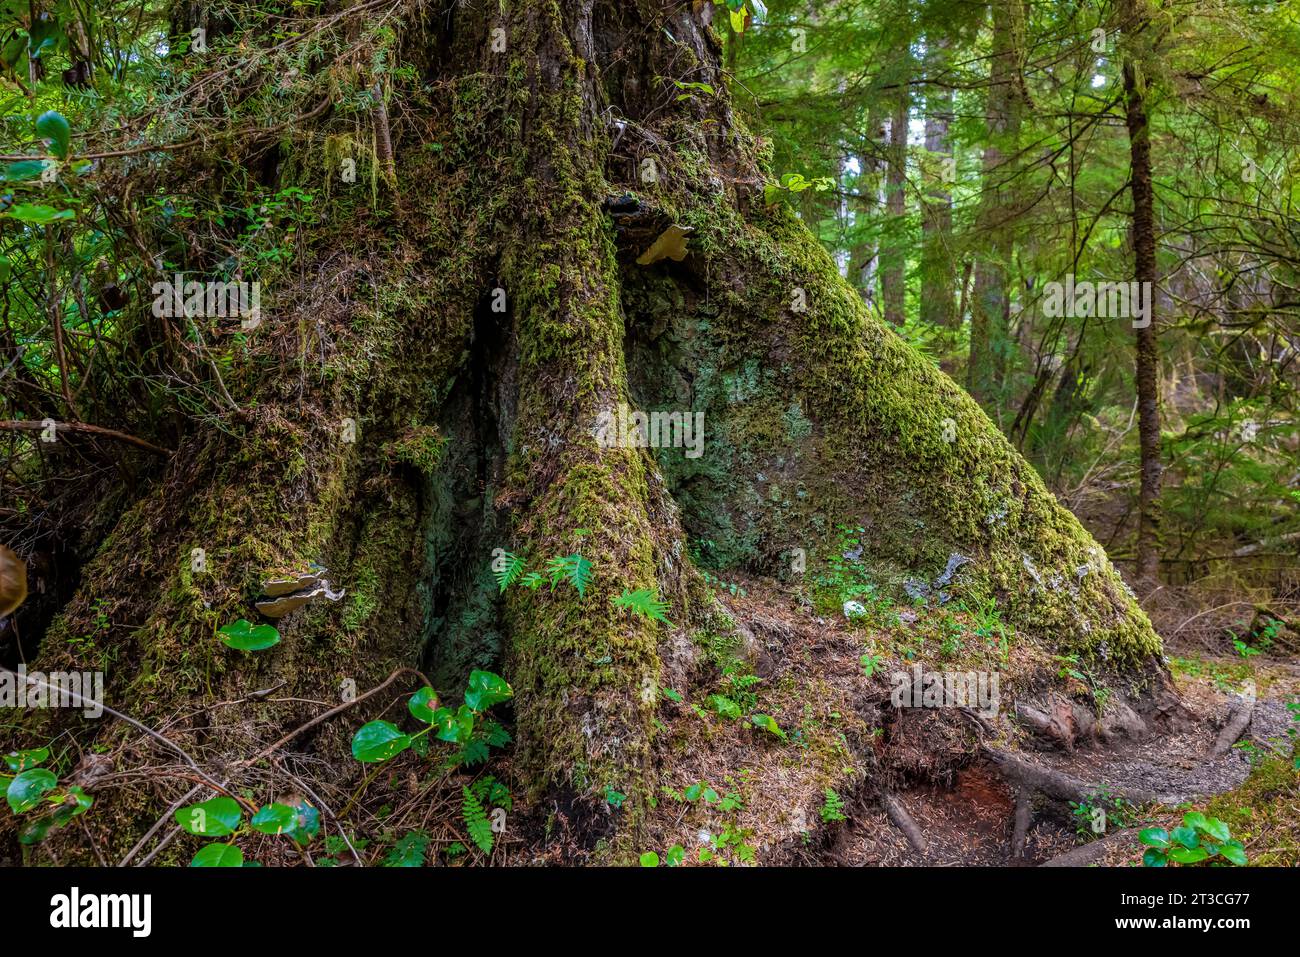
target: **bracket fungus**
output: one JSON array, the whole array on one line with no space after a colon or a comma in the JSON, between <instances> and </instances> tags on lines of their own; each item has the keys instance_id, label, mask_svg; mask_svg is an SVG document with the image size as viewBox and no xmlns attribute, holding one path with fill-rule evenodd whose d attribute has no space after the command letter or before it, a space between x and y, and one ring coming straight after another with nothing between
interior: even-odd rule
<instances>
[{"instance_id":1,"label":"bracket fungus","mask_svg":"<svg viewBox=\"0 0 1300 957\"><path fill-rule=\"evenodd\" d=\"M344 598L345 590L334 591L330 582L325 578L328 568L313 564L308 572L281 578L268 579L263 586L263 597L254 604L260 613L269 618L281 618L309 603L321 598L334 602Z\"/></svg>"}]
</instances>

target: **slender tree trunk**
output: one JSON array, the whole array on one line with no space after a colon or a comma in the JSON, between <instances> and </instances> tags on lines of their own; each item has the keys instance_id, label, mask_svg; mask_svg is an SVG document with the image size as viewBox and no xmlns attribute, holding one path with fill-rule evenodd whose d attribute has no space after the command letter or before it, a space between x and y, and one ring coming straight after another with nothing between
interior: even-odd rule
<instances>
[{"instance_id":1,"label":"slender tree trunk","mask_svg":"<svg viewBox=\"0 0 1300 957\"><path fill-rule=\"evenodd\" d=\"M985 250L976 259L971 308L970 349L967 372L967 389L986 409L993 407L1003 381L1010 342L1009 272L1013 249L1011 222L1015 214L1013 184L1022 99L1019 74L1019 39L1024 19L1023 0L995 0L991 5L993 41L986 112L989 143L984 150L981 178L981 198L975 233L982 241Z\"/></svg>"},{"instance_id":2,"label":"slender tree trunk","mask_svg":"<svg viewBox=\"0 0 1300 957\"><path fill-rule=\"evenodd\" d=\"M949 131L953 120L953 93L951 87L935 85L935 79L947 83L943 73L948 64L951 41L945 36L927 36L926 70L930 82L926 96L925 143L928 188L923 198L920 318L928 325L949 329L956 323L954 251L952 245L953 209L949 183L952 178L953 149Z\"/></svg>"},{"instance_id":3,"label":"slender tree trunk","mask_svg":"<svg viewBox=\"0 0 1300 957\"><path fill-rule=\"evenodd\" d=\"M1150 589L1159 583L1161 509L1160 494L1162 475L1161 442L1160 381L1155 288L1157 284L1156 231L1149 122L1147 117L1143 58L1136 53L1149 22L1141 0L1125 0L1121 8L1126 38L1131 46L1123 64L1127 127L1130 145L1130 184L1132 200L1132 234L1136 281L1149 291L1149 314L1141 320L1134 320L1141 478L1135 574L1138 581Z\"/></svg>"},{"instance_id":4,"label":"slender tree trunk","mask_svg":"<svg viewBox=\"0 0 1300 957\"><path fill-rule=\"evenodd\" d=\"M886 186L886 207L889 237L882 245L880 274L884 317L891 325L900 326L905 322L907 244L906 237L906 196L907 144L910 97L905 76L896 97L888 126Z\"/></svg>"}]
</instances>

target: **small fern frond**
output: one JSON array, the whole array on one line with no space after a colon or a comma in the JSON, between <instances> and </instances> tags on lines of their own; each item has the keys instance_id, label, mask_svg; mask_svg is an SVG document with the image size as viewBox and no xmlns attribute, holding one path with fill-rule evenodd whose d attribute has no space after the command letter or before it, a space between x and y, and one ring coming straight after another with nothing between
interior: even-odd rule
<instances>
[{"instance_id":1,"label":"small fern frond","mask_svg":"<svg viewBox=\"0 0 1300 957\"><path fill-rule=\"evenodd\" d=\"M627 608L636 614L646 618L663 622L671 627L672 623L666 616L667 604L660 600L655 589L642 589L631 591L625 589L621 594L613 599L613 604L618 607Z\"/></svg>"},{"instance_id":2,"label":"small fern frond","mask_svg":"<svg viewBox=\"0 0 1300 957\"><path fill-rule=\"evenodd\" d=\"M470 839L477 845L484 854L490 854L493 846L494 839L491 824L480 801L471 791L468 787L462 787L462 816L467 828Z\"/></svg>"}]
</instances>

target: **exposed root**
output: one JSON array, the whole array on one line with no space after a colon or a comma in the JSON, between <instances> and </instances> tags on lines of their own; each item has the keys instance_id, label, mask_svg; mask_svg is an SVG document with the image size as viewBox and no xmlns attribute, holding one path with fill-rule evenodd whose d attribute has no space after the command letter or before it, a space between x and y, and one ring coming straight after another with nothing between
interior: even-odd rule
<instances>
[{"instance_id":1,"label":"exposed root","mask_svg":"<svg viewBox=\"0 0 1300 957\"><path fill-rule=\"evenodd\" d=\"M917 854L928 855L928 845L920 829L906 807L898 797L888 792L882 792L881 801L890 821L901 831Z\"/></svg>"},{"instance_id":2,"label":"exposed root","mask_svg":"<svg viewBox=\"0 0 1300 957\"><path fill-rule=\"evenodd\" d=\"M1017 789L1017 797L1010 851L1013 859L1023 858L1026 839L1031 819L1032 789L1022 786Z\"/></svg>"},{"instance_id":3,"label":"exposed root","mask_svg":"<svg viewBox=\"0 0 1300 957\"><path fill-rule=\"evenodd\" d=\"M1089 800L1097 793L1101 785L1084 781L1059 771L1043 767L1012 753L986 747L982 750L998 767L1005 776L1018 785L1040 791L1058 799L1077 802ZM1175 795L1163 795L1139 789L1126 789L1106 788L1113 796L1137 805L1154 803L1175 804L1180 803L1186 798Z\"/></svg>"},{"instance_id":4,"label":"exposed root","mask_svg":"<svg viewBox=\"0 0 1300 957\"><path fill-rule=\"evenodd\" d=\"M1253 688L1233 706L1227 722L1215 740L1206 757L1206 761L1212 761L1226 754L1249 726L1253 717L1256 699Z\"/></svg>"},{"instance_id":5,"label":"exposed root","mask_svg":"<svg viewBox=\"0 0 1300 957\"><path fill-rule=\"evenodd\" d=\"M1043 867L1081 867L1093 864L1115 846L1136 837L1139 829L1131 828L1113 832L1099 839L1071 850L1039 865Z\"/></svg>"}]
</instances>

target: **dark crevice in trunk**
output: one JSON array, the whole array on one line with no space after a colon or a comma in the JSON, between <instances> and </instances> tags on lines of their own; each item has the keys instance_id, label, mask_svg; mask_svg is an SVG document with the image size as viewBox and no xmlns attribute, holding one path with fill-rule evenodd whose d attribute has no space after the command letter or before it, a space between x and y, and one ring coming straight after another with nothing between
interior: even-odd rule
<instances>
[{"instance_id":1,"label":"dark crevice in trunk","mask_svg":"<svg viewBox=\"0 0 1300 957\"><path fill-rule=\"evenodd\" d=\"M431 571L426 643L422 663L440 692L452 693L462 688L471 669L498 667L505 645L497 601L498 590L490 572L494 549L509 546L494 503L506 465L508 437L513 429L516 390L512 312L493 312L494 297L490 290L476 308L468 357L442 409L439 426L446 441L444 457L428 488L431 521L425 546Z\"/></svg>"}]
</instances>

